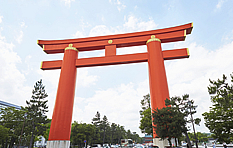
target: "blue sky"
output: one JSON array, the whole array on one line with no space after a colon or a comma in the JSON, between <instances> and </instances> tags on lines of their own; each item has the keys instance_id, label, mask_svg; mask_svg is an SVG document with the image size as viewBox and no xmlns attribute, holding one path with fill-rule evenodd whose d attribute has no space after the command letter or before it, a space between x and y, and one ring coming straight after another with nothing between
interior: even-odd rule
<instances>
[{"instance_id":1,"label":"blue sky","mask_svg":"<svg viewBox=\"0 0 233 148\"><path fill-rule=\"evenodd\" d=\"M15 0L0 2L0 100L19 105L26 105L25 101L30 99L33 86L37 80L42 79L49 97L48 96L49 111L48 115L51 119L55 99L60 70L56 70L46 71L40 70L41 61L47 61L64 58L62 54L55 54L47 55L37 44L37 40L49 40L66 39L95 36L116 34L150 30L171 27L193 22L194 26L192 33L186 37L186 42L167 43L162 45L163 50L182 48L189 48L190 52L190 58L177 60L165 61L170 96L179 96L188 93L198 106L196 116L200 118L202 113L209 110L211 103L207 88L209 84L209 79L215 80L225 74L229 77L232 72L233 58L233 1L227 0L197 0L193 1L177 0L157 1L159 0L140 0L136 1L122 0L103 0L99 1L93 0L84 1L78 0L43 0L37 1ZM77 75L76 89L73 119L74 121L90 123L97 111L99 111L102 117L106 115L111 123L118 123L125 126L125 128L135 131L141 135L139 128L139 120L140 100L149 92L148 71L147 63L134 64L87 68L79 68ZM146 46L117 49L117 54L123 54L141 52L146 52ZM78 54L80 58L87 57L104 56L104 51L85 52ZM196 127L198 132L209 132L205 125L202 117L201 127Z\"/></svg>"}]
</instances>

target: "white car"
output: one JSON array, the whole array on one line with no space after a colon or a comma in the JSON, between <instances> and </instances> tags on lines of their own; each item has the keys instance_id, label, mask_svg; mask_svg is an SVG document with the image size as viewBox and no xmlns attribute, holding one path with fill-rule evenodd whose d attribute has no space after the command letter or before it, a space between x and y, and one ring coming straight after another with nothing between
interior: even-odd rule
<instances>
[{"instance_id":1,"label":"white car","mask_svg":"<svg viewBox=\"0 0 233 148\"><path fill-rule=\"evenodd\" d=\"M91 148L102 148L101 145L102 144L92 144Z\"/></svg>"}]
</instances>

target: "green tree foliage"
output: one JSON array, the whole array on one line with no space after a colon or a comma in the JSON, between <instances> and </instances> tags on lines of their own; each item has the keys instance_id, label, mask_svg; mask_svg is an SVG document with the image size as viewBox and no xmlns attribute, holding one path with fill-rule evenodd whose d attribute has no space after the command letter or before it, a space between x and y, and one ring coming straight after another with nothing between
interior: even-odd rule
<instances>
[{"instance_id":1,"label":"green tree foliage","mask_svg":"<svg viewBox=\"0 0 233 148\"><path fill-rule=\"evenodd\" d=\"M101 143L102 142L100 136L100 125L101 121L100 114L97 110L97 112L95 116L92 120L92 123L96 128L95 132L93 136L94 136L93 141L95 143Z\"/></svg>"},{"instance_id":2,"label":"green tree foliage","mask_svg":"<svg viewBox=\"0 0 233 148\"><path fill-rule=\"evenodd\" d=\"M129 129L126 133L126 131L123 126L120 125L115 123L110 123L107 118L108 117L104 115L104 116L101 120L100 112L99 114L98 110L95 116L92 120L92 125L86 124L84 124L76 122L72 124L71 137L71 141L72 145L75 145L84 146L83 140L87 140L87 144L89 144L90 145L99 143L100 144L108 143L115 144L120 144L121 139L131 139L138 142L142 142L142 138L140 138L138 134L135 133L137 132L131 132ZM92 129L93 129L91 135L90 133L88 138L87 135L89 134L85 133L86 129L84 128L87 126L92 126L87 128ZM78 138L82 140L79 141L77 140ZM82 139L85 138L87 139Z\"/></svg>"},{"instance_id":3,"label":"green tree foliage","mask_svg":"<svg viewBox=\"0 0 233 148\"><path fill-rule=\"evenodd\" d=\"M192 115L197 112L195 110L197 106L193 106L194 102L195 101L191 100L191 104L190 106L187 104L189 96L190 95L186 94L181 97L173 97L169 100L170 99L166 99L165 102L166 107L159 109L154 110L152 115L154 119L153 124L155 125L156 133L161 139L164 139L168 137L169 142L171 147L171 143L170 140L173 136L177 138L182 137L183 132L186 136L188 142L190 146L190 143L189 138L187 132L189 130L187 127L187 123L189 123L193 120L188 118L188 117L191 113ZM193 121L197 124L199 124L201 120L199 119L201 118L197 118Z\"/></svg>"},{"instance_id":4,"label":"green tree foliage","mask_svg":"<svg viewBox=\"0 0 233 148\"><path fill-rule=\"evenodd\" d=\"M75 121L72 124L71 132L71 136L70 140L73 146L74 145L78 145L78 147L84 147L84 140L86 140L87 141L89 145L93 142L94 142L93 139L94 138L93 135L95 135L96 129L96 127L94 125L90 124L83 123L79 123Z\"/></svg>"},{"instance_id":5,"label":"green tree foliage","mask_svg":"<svg viewBox=\"0 0 233 148\"><path fill-rule=\"evenodd\" d=\"M101 121L100 114L97 110L97 112L95 116L92 120L92 124L96 126L96 127L100 127L99 126L101 122L100 119Z\"/></svg>"},{"instance_id":6,"label":"green tree foliage","mask_svg":"<svg viewBox=\"0 0 233 148\"><path fill-rule=\"evenodd\" d=\"M48 112L48 108L47 103L49 101L44 99L49 96L47 94L45 91L45 87L42 83L42 80L39 80L39 82L38 80L34 86L34 88L32 91L32 96L30 100L28 101L26 101L27 107L26 107L28 115L27 116L27 131L30 133L27 133L31 135L29 148L32 148L33 146L34 140L36 136L43 135L43 134L46 130L47 129L46 124L47 123L50 121L47 119L46 112Z\"/></svg>"},{"instance_id":7,"label":"green tree foliage","mask_svg":"<svg viewBox=\"0 0 233 148\"><path fill-rule=\"evenodd\" d=\"M140 124L139 128L140 128L142 133L147 133L145 134L151 135L153 134L152 123L151 111L150 102L150 95L148 94L142 97L144 98L141 100L141 104L142 110L140 110L140 115L141 121L140 119Z\"/></svg>"},{"instance_id":8,"label":"green tree foliage","mask_svg":"<svg viewBox=\"0 0 233 148\"><path fill-rule=\"evenodd\" d=\"M228 143L233 140L233 131L232 133L233 125L233 86L232 84L228 84L227 79L227 78L224 74L222 80L218 79L217 81L212 80L208 80L210 81L210 85L208 87L208 91L211 97L211 100L214 106L210 107L210 111L202 114L204 117L206 127L210 130L211 133L214 133L215 137L213 138L218 138L219 143L220 142L224 142L224 141ZM231 76L231 82L233 82L233 76L231 73L230 78Z\"/></svg>"},{"instance_id":9,"label":"green tree foliage","mask_svg":"<svg viewBox=\"0 0 233 148\"><path fill-rule=\"evenodd\" d=\"M154 110L152 115L154 119L153 122L156 126L154 127L156 132L157 136L164 140L164 139L168 139L170 146L172 146L171 139L172 138L177 138L182 136L182 131L185 129L183 129L186 123L186 122L184 119L184 114L179 111L180 110L175 110L175 109L169 106L168 106L161 109L158 109Z\"/></svg>"},{"instance_id":10,"label":"green tree foliage","mask_svg":"<svg viewBox=\"0 0 233 148\"><path fill-rule=\"evenodd\" d=\"M0 126L0 147L4 147L3 146L8 137L8 133L9 129L1 125Z\"/></svg>"},{"instance_id":11,"label":"green tree foliage","mask_svg":"<svg viewBox=\"0 0 233 148\"><path fill-rule=\"evenodd\" d=\"M4 142L1 138L1 143L4 144L5 147L12 147L14 143L18 144L23 124L25 111L23 108L20 110L18 110L13 107L9 107L1 109L0 114L1 114L0 119L0 125L4 127L3 129L8 129L7 133L7 137Z\"/></svg>"},{"instance_id":12,"label":"green tree foliage","mask_svg":"<svg viewBox=\"0 0 233 148\"><path fill-rule=\"evenodd\" d=\"M103 119L102 119L100 127L103 139L103 143L102 141L103 145L105 142L105 138L106 132L108 128L106 128L110 125L109 124L107 117L104 115Z\"/></svg>"},{"instance_id":13,"label":"green tree foliage","mask_svg":"<svg viewBox=\"0 0 233 148\"><path fill-rule=\"evenodd\" d=\"M196 134L198 138L199 142L199 143L203 143L203 142L207 143L208 142L208 138L211 138L209 134L205 133L197 132L197 134ZM188 134L190 138L191 141L195 141L194 134L195 133L191 133L189 132Z\"/></svg>"},{"instance_id":14,"label":"green tree foliage","mask_svg":"<svg viewBox=\"0 0 233 148\"><path fill-rule=\"evenodd\" d=\"M117 124L113 123L112 123L110 127L110 143L114 144L118 143L116 141L116 134L115 134L117 130Z\"/></svg>"},{"instance_id":15,"label":"green tree foliage","mask_svg":"<svg viewBox=\"0 0 233 148\"><path fill-rule=\"evenodd\" d=\"M43 136L46 140L47 141L48 141L50 129L51 123L51 119L48 119L48 123L45 124L46 128L46 130L44 132Z\"/></svg>"}]
</instances>

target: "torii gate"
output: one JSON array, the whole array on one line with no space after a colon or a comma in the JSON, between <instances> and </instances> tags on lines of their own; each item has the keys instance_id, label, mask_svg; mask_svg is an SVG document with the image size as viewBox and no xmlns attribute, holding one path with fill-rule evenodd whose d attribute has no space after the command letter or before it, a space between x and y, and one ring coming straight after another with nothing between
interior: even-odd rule
<instances>
[{"instance_id":1,"label":"torii gate","mask_svg":"<svg viewBox=\"0 0 233 148\"><path fill-rule=\"evenodd\" d=\"M61 69L61 70L56 99L52 119L47 147L50 148L68 148L70 143L70 139L73 105L75 92L76 72L76 68L83 67L103 66L110 65L124 64L144 62L148 62L150 90L151 106L152 110L159 108L165 107L165 99L169 97L169 93L164 64L164 60L187 58L190 56L187 48L162 51L161 47L161 43L164 43L180 41L184 41L186 37L186 34L190 34L193 27L193 23L189 23L184 25L162 29L147 31L123 34L111 35L94 37L60 40L38 40L38 45L40 45L47 54L64 53L63 60L49 61L42 61L41 70ZM147 45L147 52L143 53L116 55L116 49L118 48L134 46L139 46L142 45ZM105 49L105 57L83 58L78 59L78 52L96 50ZM156 137L155 130L153 130L154 134L154 138Z\"/></svg>"}]
</instances>

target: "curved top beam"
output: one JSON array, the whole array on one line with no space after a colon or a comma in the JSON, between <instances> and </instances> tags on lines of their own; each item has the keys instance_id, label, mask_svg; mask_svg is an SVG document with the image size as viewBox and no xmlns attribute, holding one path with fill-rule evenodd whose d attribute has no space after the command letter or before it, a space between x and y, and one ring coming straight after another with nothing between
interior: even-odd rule
<instances>
[{"instance_id":1,"label":"curved top beam","mask_svg":"<svg viewBox=\"0 0 233 148\"><path fill-rule=\"evenodd\" d=\"M100 36L95 37L81 38L73 39L55 40L38 40L37 43L39 45L42 47L44 46L42 45L52 45L63 44L76 43L89 42L93 42L103 40L121 39L126 38L137 37L150 35L152 34L157 35L166 33L179 31L184 30L186 30L186 34L190 34L192 30L193 26L193 23L190 23L186 24L178 26L168 28L153 30L149 31L137 32L133 33L119 34L114 35Z\"/></svg>"}]
</instances>

